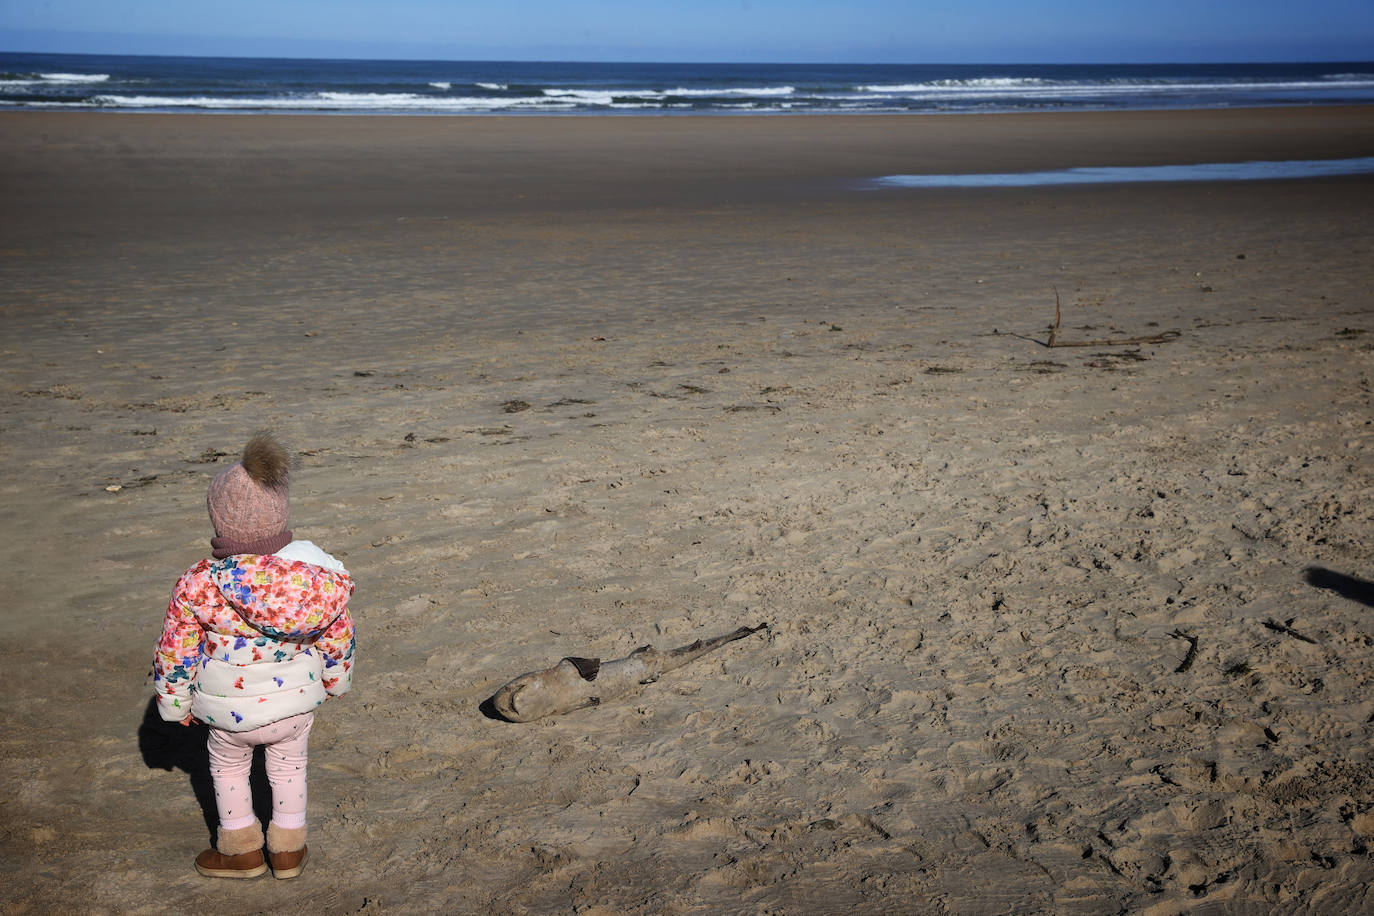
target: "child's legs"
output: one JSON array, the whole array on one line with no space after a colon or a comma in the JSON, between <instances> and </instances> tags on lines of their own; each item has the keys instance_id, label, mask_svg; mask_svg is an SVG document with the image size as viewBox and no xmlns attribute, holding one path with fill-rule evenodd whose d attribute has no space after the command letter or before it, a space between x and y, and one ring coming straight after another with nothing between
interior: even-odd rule
<instances>
[{"instance_id":1,"label":"child's legs","mask_svg":"<svg viewBox=\"0 0 1374 916\"><path fill-rule=\"evenodd\" d=\"M254 812L249 778L254 744L241 740L247 733L234 733L211 727L207 739L211 775L221 830L236 830L251 826L257 820Z\"/></svg>"},{"instance_id":2,"label":"child's legs","mask_svg":"<svg viewBox=\"0 0 1374 916\"><path fill-rule=\"evenodd\" d=\"M308 737L313 720L313 713L305 713L245 732L230 732L214 728L209 729L208 744L210 767L221 828L227 830L241 829L255 824L250 782L253 747L265 744L268 778L273 790L273 819L283 828L304 827L306 804L306 766L308 755Z\"/></svg>"},{"instance_id":3,"label":"child's legs","mask_svg":"<svg viewBox=\"0 0 1374 916\"><path fill-rule=\"evenodd\" d=\"M313 713L305 713L273 724L279 729L280 738L266 746L266 770L272 789L273 804L271 820L282 828L290 829L306 826L308 739L313 722Z\"/></svg>"}]
</instances>

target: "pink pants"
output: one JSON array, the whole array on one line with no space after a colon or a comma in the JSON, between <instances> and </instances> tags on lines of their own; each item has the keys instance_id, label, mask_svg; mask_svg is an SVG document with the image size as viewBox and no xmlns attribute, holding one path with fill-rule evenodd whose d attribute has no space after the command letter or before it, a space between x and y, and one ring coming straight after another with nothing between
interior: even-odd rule
<instances>
[{"instance_id":1,"label":"pink pants","mask_svg":"<svg viewBox=\"0 0 1374 916\"><path fill-rule=\"evenodd\" d=\"M221 829L233 830L251 826L255 821L250 783L250 773L254 747L265 745L267 776L272 789L272 821L285 830L303 827L306 822L308 739L314 716L313 712L307 712L245 732L232 732L210 727L208 739L210 767Z\"/></svg>"}]
</instances>

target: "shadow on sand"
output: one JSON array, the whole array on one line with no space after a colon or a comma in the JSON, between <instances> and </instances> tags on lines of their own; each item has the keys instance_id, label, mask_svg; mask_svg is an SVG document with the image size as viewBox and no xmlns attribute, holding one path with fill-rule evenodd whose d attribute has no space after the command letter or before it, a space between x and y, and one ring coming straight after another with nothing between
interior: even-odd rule
<instances>
[{"instance_id":1,"label":"shadow on sand","mask_svg":"<svg viewBox=\"0 0 1374 916\"><path fill-rule=\"evenodd\" d=\"M213 846L218 817L210 771L207 744L207 726L198 723L188 726L162 720L158 713L155 699L149 699L138 732L139 749L145 763L150 769L178 770L188 775L192 792L200 808ZM271 789L266 777L264 749L258 746L255 750L250 780L253 793L255 813L264 825L271 816Z\"/></svg>"},{"instance_id":2,"label":"shadow on sand","mask_svg":"<svg viewBox=\"0 0 1374 916\"><path fill-rule=\"evenodd\" d=\"M1335 592L1343 597L1370 607L1374 607L1374 583L1320 567L1312 566L1305 570L1306 582L1315 587Z\"/></svg>"}]
</instances>

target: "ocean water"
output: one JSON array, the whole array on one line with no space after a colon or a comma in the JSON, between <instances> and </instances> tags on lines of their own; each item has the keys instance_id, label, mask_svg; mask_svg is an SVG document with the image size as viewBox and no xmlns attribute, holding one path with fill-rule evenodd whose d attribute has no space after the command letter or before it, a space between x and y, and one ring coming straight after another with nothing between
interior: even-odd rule
<instances>
[{"instance_id":1,"label":"ocean water","mask_svg":"<svg viewBox=\"0 0 1374 916\"><path fill-rule=\"evenodd\" d=\"M894 175L858 182L859 189L878 190L893 188L947 188L1028 187L1054 185L1207 181L1249 181L1328 177L1374 173L1374 156L1348 159L1261 161L1130 167L1081 167L1058 170L1009 173L973 173Z\"/></svg>"},{"instance_id":2,"label":"ocean water","mask_svg":"<svg viewBox=\"0 0 1374 916\"><path fill-rule=\"evenodd\" d=\"M1374 103L1374 62L1299 64L1095 65L762 65L314 60L22 54L0 53L0 109L418 114L616 114L637 115L995 112L1088 109L1162 109Z\"/></svg>"}]
</instances>

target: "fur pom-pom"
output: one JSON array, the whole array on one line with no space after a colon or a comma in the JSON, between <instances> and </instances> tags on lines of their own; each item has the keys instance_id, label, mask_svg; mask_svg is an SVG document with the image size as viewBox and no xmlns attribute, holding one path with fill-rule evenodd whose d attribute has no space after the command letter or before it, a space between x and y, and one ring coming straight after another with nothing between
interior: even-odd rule
<instances>
[{"instance_id":1,"label":"fur pom-pom","mask_svg":"<svg viewBox=\"0 0 1374 916\"><path fill-rule=\"evenodd\" d=\"M289 457L284 447L269 433L258 433L250 439L244 450L241 464L251 479L264 486L271 488L278 488L286 485L289 473Z\"/></svg>"}]
</instances>

